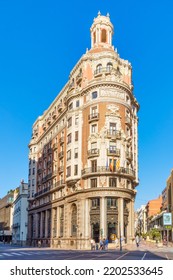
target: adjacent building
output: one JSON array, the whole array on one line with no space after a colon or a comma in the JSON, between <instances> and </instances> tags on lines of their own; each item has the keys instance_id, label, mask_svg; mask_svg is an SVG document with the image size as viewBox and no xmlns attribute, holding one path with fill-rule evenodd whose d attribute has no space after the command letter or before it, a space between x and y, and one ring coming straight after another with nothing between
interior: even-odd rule
<instances>
[{"instance_id":1,"label":"adjacent building","mask_svg":"<svg viewBox=\"0 0 173 280\"><path fill-rule=\"evenodd\" d=\"M155 199L148 201L147 205L146 206L146 212L147 226L147 230L148 232L151 227L150 222L151 220L155 215L160 213L162 208L162 195L159 195L159 197Z\"/></svg>"},{"instance_id":2,"label":"adjacent building","mask_svg":"<svg viewBox=\"0 0 173 280\"><path fill-rule=\"evenodd\" d=\"M12 242L13 244L22 245L22 246L26 244L27 237L28 221L28 184L23 182L22 180L19 186L14 192L13 212L12 215Z\"/></svg>"},{"instance_id":3,"label":"adjacent building","mask_svg":"<svg viewBox=\"0 0 173 280\"><path fill-rule=\"evenodd\" d=\"M114 31L109 15L103 17L99 12L91 27L91 49L84 54L71 71L69 80L43 115L38 117L33 126L32 138L29 144L29 204L28 243L35 246L40 239L43 246L48 246L66 248L90 248L90 239L94 238L97 243L100 238L108 237L110 243L117 237L123 236L126 242L132 242L134 235L134 203L136 192L135 188L138 184L138 115L139 105L133 93L132 72L132 67L128 60L122 59L112 45L112 38Z\"/></svg>"},{"instance_id":4,"label":"adjacent building","mask_svg":"<svg viewBox=\"0 0 173 280\"><path fill-rule=\"evenodd\" d=\"M0 241L2 242L6 242L10 243L12 238L12 208L14 196L14 191L12 190L10 191L9 191L7 195L1 199L0 200Z\"/></svg>"},{"instance_id":5,"label":"adjacent building","mask_svg":"<svg viewBox=\"0 0 173 280\"><path fill-rule=\"evenodd\" d=\"M140 235L147 232L147 224L146 209L146 205L141 205L141 206L136 212L136 224L135 229L136 227L136 233L140 234Z\"/></svg>"}]
</instances>

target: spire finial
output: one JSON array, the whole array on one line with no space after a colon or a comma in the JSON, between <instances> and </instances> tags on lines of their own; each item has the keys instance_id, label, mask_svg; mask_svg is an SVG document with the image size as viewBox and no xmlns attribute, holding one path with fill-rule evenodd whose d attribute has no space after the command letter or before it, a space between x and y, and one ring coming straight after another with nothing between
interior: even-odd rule
<instances>
[{"instance_id":1,"label":"spire finial","mask_svg":"<svg viewBox=\"0 0 173 280\"><path fill-rule=\"evenodd\" d=\"M100 10L99 12L98 10L98 16L102 15L101 14Z\"/></svg>"},{"instance_id":2,"label":"spire finial","mask_svg":"<svg viewBox=\"0 0 173 280\"><path fill-rule=\"evenodd\" d=\"M108 12L106 16L109 18L110 16L110 14Z\"/></svg>"}]
</instances>

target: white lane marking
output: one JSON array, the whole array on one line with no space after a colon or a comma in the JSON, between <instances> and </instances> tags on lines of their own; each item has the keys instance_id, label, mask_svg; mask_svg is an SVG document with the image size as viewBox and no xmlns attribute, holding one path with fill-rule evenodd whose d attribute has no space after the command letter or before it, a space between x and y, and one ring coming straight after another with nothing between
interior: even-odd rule
<instances>
[{"instance_id":1,"label":"white lane marking","mask_svg":"<svg viewBox=\"0 0 173 280\"><path fill-rule=\"evenodd\" d=\"M12 255L21 256L21 254L19 253L11 252Z\"/></svg>"},{"instance_id":2,"label":"white lane marking","mask_svg":"<svg viewBox=\"0 0 173 280\"><path fill-rule=\"evenodd\" d=\"M141 260L145 260L144 259L147 253L145 253L142 258Z\"/></svg>"},{"instance_id":3,"label":"white lane marking","mask_svg":"<svg viewBox=\"0 0 173 280\"><path fill-rule=\"evenodd\" d=\"M6 253L2 253L2 255L6 256L10 256L11 257L13 255Z\"/></svg>"},{"instance_id":4,"label":"white lane marking","mask_svg":"<svg viewBox=\"0 0 173 280\"><path fill-rule=\"evenodd\" d=\"M116 260L120 259L126 255L130 253L128 252L126 252L126 253L117 258L116 259Z\"/></svg>"}]
</instances>

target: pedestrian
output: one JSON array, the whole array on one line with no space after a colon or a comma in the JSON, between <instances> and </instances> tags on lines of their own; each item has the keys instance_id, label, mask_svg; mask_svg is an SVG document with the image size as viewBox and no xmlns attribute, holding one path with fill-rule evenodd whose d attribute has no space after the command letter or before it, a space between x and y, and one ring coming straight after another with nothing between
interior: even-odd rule
<instances>
[{"instance_id":1,"label":"pedestrian","mask_svg":"<svg viewBox=\"0 0 173 280\"><path fill-rule=\"evenodd\" d=\"M103 250L103 244L104 246L102 239L100 239L100 250Z\"/></svg>"},{"instance_id":2,"label":"pedestrian","mask_svg":"<svg viewBox=\"0 0 173 280\"><path fill-rule=\"evenodd\" d=\"M117 237L115 240L116 248L119 247L119 241Z\"/></svg>"},{"instance_id":3,"label":"pedestrian","mask_svg":"<svg viewBox=\"0 0 173 280\"><path fill-rule=\"evenodd\" d=\"M41 245L41 240L39 240L38 242L38 246L40 249Z\"/></svg>"},{"instance_id":4,"label":"pedestrian","mask_svg":"<svg viewBox=\"0 0 173 280\"><path fill-rule=\"evenodd\" d=\"M107 237L104 241L104 246L105 250L108 250L108 244L109 242Z\"/></svg>"},{"instance_id":5,"label":"pedestrian","mask_svg":"<svg viewBox=\"0 0 173 280\"><path fill-rule=\"evenodd\" d=\"M91 250L95 250L95 240L93 239L91 239Z\"/></svg>"},{"instance_id":6,"label":"pedestrian","mask_svg":"<svg viewBox=\"0 0 173 280\"><path fill-rule=\"evenodd\" d=\"M137 248L138 246L139 248L139 235L137 234L135 238Z\"/></svg>"}]
</instances>

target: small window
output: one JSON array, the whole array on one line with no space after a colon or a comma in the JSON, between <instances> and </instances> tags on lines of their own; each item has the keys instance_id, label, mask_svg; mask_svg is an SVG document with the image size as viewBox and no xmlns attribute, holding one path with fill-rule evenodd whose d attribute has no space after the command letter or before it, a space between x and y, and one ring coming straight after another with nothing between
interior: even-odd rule
<instances>
[{"instance_id":1,"label":"small window","mask_svg":"<svg viewBox=\"0 0 173 280\"><path fill-rule=\"evenodd\" d=\"M74 151L74 158L78 158L78 148L75 148Z\"/></svg>"},{"instance_id":2,"label":"small window","mask_svg":"<svg viewBox=\"0 0 173 280\"><path fill-rule=\"evenodd\" d=\"M110 63L107 63L106 69L109 73L111 71L113 67L112 63L108 62Z\"/></svg>"},{"instance_id":3,"label":"small window","mask_svg":"<svg viewBox=\"0 0 173 280\"><path fill-rule=\"evenodd\" d=\"M102 69L102 64L98 64L96 68L96 74L101 73Z\"/></svg>"},{"instance_id":4,"label":"small window","mask_svg":"<svg viewBox=\"0 0 173 280\"><path fill-rule=\"evenodd\" d=\"M67 126L68 128L72 126L72 117L70 117L67 121Z\"/></svg>"},{"instance_id":5,"label":"small window","mask_svg":"<svg viewBox=\"0 0 173 280\"><path fill-rule=\"evenodd\" d=\"M67 135L67 144L71 143L72 139L72 134L71 133Z\"/></svg>"},{"instance_id":6,"label":"small window","mask_svg":"<svg viewBox=\"0 0 173 280\"><path fill-rule=\"evenodd\" d=\"M99 207L100 205L100 199L99 198L95 198L93 199L92 200L92 207Z\"/></svg>"},{"instance_id":7,"label":"small window","mask_svg":"<svg viewBox=\"0 0 173 280\"><path fill-rule=\"evenodd\" d=\"M97 124L92 124L91 127L91 132L92 134L97 133Z\"/></svg>"},{"instance_id":8,"label":"small window","mask_svg":"<svg viewBox=\"0 0 173 280\"><path fill-rule=\"evenodd\" d=\"M75 141L78 141L78 131L75 131Z\"/></svg>"},{"instance_id":9,"label":"small window","mask_svg":"<svg viewBox=\"0 0 173 280\"><path fill-rule=\"evenodd\" d=\"M74 175L78 175L78 165L74 165Z\"/></svg>"},{"instance_id":10,"label":"small window","mask_svg":"<svg viewBox=\"0 0 173 280\"><path fill-rule=\"evenodd\" d=\"M79 123L79 117L76 117L75 120L75 125L78 125Z\"/></svg>"},{"instance_id":11,"label":"small window","mask_svg":"<svg viewBox=\"0 0 173 280\"><path fill-rule=\"evenodd\" d=\"M71 176L71 166L70 166L68 167L67 168L67 177Z\"/></svg>"},{"instance_id":12,"label":"small window","mask_svg":"<svg viewBox=\"0 0 173 280\"><path fill-rule=\"evenodd\" d=\"M69 110L73 109L73 103L70 103L69 106Z\"/></svg>"},{"instance_id":13,"label":"small window","mask_svg":"<svg viewBox=\"0 0 173 280\"><path fill-rule=\"evenodd\" d=\"M97 178L93 178L95 179L91 179L91 188L96 188L97 186Z\"/></svg>"},{"instance_id":14,"label":"small window","mask_svg":"<svg viewBox=\"0 0 173 280\"><path fill-rule=\"evenodd\" d=\"M92 93L92 99L96 99L97 97L97 91L93 92Z\"/></svg>"},{"instance_id":15,"label":"small window","mask_svg":"<svg viewBox=\"0 0 173 280\"><path fill-rule=\"evenodd\" d=\"M67 151L67 160L70 160L71 158L71 150Z\"/></svg>"},{"instance_id":16,"label":"small window","mask_svg":"<svg viewBox=\"0 0 173 280\"><path fill-rule=\"evenodd\" d=\"M76 102L76 107L80 107L79 106L80 103L78 99Z\"/></svg>"}]
</instances>

